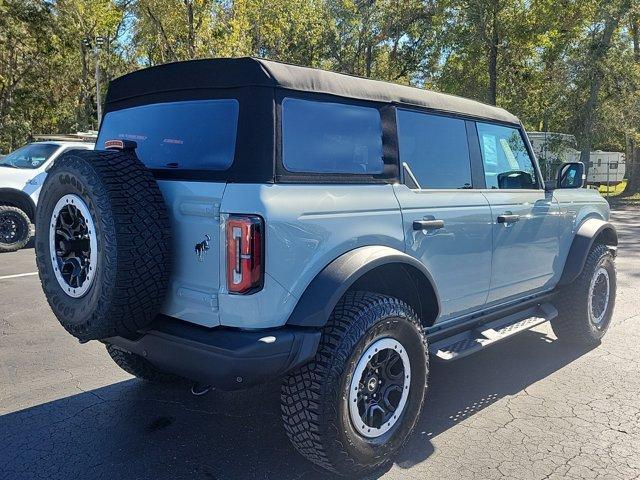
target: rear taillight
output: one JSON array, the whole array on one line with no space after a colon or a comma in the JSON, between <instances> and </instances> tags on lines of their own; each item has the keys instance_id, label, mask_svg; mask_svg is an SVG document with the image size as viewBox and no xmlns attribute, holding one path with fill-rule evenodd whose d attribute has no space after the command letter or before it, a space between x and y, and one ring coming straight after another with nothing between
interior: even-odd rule
<instances>
[{"instance_id":1,"label":"rear taillight","mask_svg":"<svg viewBox=\"0 0 640 480\"><path fill-rule=\"evenodd\" d=\"M228 218L226 225L227 265L227 282L228 292L242 294L250 293L261 288L263 283L264 270L263 247L263 222L260 217L249 215L233 215Z\"/></svg>"}]
</instances>

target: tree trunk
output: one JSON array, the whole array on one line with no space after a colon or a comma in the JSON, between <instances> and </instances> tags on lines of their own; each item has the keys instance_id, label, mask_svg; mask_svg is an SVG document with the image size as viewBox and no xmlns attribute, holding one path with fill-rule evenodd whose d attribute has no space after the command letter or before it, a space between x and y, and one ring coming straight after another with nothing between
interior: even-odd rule
<instances>
[{"instance_id":1,"label":"tree trunk","mask_svg":"<svg viewBox=\"0 0 640 480\"><path fill-rule=\"evenodd\" d=\"M372 65L372 61L373 57L372 52L373 47L370 44L366 46L365 55L365 75L367 78L371 77Z\"/></svg>"},{"instance_id":2,"label":"tree trunk","mask_svg":"<svg viewBox=\"0 0 640 480\"><path fill-rule=\"evenodd\" d=\"M492 18L492 28L489 47L488 69L489 81L487 100L491 105L496 105L497 101L497 77L498 55L498 48L500 39L498 27L499 23L499 18L498 18L500 9L499 2L496 0L493 5Z\"/></svg>"},{"instance_id":3,"label":"tree trunk","mask_svg":"<svg viewBox=\"0 0 640 480\"><path fill-rule=\"evenodd\" d=\"M585 168L588 172L590 156L590 153L592 149L592 136L596 110L598 103L598 98L602 83L602 73L599 68L593 67L597 71L591 80L589 96L584 108L584 113L582 129L582 135L580 161L585 164Z\"/></svg>"},{"instance_id":4,"label":"tree trunk","mask_svg":"<svg viewBox=\"0 0 640 480\"><path fill-rule=\"evenodd\" d=\"M627 169L626 174L628 181L627 186L625 189L625 195L632 195L640 191L640 146L638 143L636 138L629 138L626 156L626 167Z\"/></svg>"},{"instance_id":5,"label":"tree trunk","mask_svg":"<svg viewBox=\"0 0 640 480\"><path fill-rule=\"evenodd\" d=\"M81 70L81 84L77 119L78 127L83 131L87 130L89 126L91 115L91 101L88 89L89 77L89 69L87 59L87 49L81 41L80 47L81 61L82 72Z\"/></svg>"},{"instance_id":6,"label":"tree trunk","mask_svg":"<svg viewBox=\"0 0 640 480\"><path fill-rule=\"evenodd\" d=\"M151 20L156 29L157 33L162 40L164 44L164 48L162 49L169 57L170 61L179 61L178 57L172 46L172 42L170 41L164 28L161 21L157 18L150 7L146 7L146 12ZM164 63L164 57L163 60Z\"/></svg>"},{"instance_id":7,"label":"tree trunk","mask_svg":"<svg viewBox=\"0 0 640 480\"><path fill-rule=\"evenodd\" d=\"M361 56L363 48L365 32L365 20L363 19L358 33L357 48L356 46L355 56L353 64L350 68L349 74L362 75L361 64Z\"/></svg>"},{"instance_id":8,"label":"tree trunk","mask_svg":"<svg viewBox=\"0 0 640 480\"><path fill-rule=\"evenodd\" d=\"M188 32L188 44L189 58L194 60L195 56L195 36L194 21L193 0L184 0L185 6L187 10Z\"/></svg>"},{"instance_id":9,"label":"tree trunk","mask_svg":"<svg viewBox=\"0 0 640 480\"><path fill-rule=\"evenodd\" d=\"M631 15L630 26L630 30L632 38L633 44L634 57L636 63L640 64L640 14Z\"/></svg>"}]
</instances>

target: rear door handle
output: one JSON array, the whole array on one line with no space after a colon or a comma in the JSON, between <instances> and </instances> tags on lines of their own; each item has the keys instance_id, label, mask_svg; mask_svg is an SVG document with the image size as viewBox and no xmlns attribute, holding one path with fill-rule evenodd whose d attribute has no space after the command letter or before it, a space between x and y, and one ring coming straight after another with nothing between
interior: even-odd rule
<instances>
[{"instance_id":1,"label":"rear door handle","mask_svg":"<svg viewBox=\"0 0 640 480\"><path fill-rule=\"evenodd\" d=\"M520 216L515 214L505 213L506 214L499 215L497 218L497 223L502 224L512 224L517 222L520 220Z\"/></svg>"},{"instance_id":2,"label":"rear door handle","mask_svg":"<svg viewBox=\"0 0 640 480\"><path fill-rule=\"evenodd\" d=\"M432 220L413 220L413 229L418 231L423 230L435 230L444 228L445 224L444 220L439 220L436 219Z\"/></svg>"}]
</instances>

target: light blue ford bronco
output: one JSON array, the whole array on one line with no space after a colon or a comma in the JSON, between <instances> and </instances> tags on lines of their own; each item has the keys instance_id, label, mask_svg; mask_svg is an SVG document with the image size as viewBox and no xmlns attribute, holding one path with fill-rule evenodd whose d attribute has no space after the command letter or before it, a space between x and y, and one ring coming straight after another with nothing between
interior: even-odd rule
<instances>
[{"instance_id":1,"label":"light blue ford bronco","mask_svg":"<svg viewBox=\"0 0 640 480\"><path fill-rule=\"evenodd\" d=\"M584 167L579 163L563 164L555 181L544 183L521 122L505 110L440 93L251 58L178 62L138 71L111 82L96 151L69 151L52 166L41 193L37 216L37 261L44 293L61 324L80 341L100 340L116 363L130 374L156 382L183 378L229 391L265 382L282 381L282 414L285 430L298 451L316 464L344 475L362 474L389 462L414 430L425 399L430 357L444 361L459 359L548 320L560 342L598 343L610 324L616 294L615 253L618 235L609 221L609 207L596 191L583 189Z\"/></svg>"}]
</instances>

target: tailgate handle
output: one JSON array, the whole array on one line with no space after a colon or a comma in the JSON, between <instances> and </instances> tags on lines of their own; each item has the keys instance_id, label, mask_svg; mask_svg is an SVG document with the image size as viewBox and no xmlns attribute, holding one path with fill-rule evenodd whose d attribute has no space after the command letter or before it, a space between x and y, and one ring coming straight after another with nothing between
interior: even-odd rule
<instances>
[{"instance_id":1,"label":"tailgate handle","mask_svg":"<svg viewBox=\"0 0 640 480\"><path fill-rule=\"evenodd\" d=\"M413 220L413 230L435 230L444 228L445 224L444 220L434 219L430 220Z\"/></svg>"}]
</instances>

